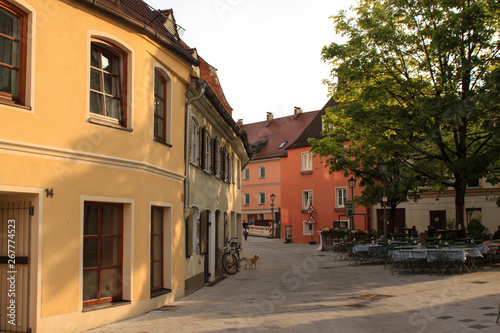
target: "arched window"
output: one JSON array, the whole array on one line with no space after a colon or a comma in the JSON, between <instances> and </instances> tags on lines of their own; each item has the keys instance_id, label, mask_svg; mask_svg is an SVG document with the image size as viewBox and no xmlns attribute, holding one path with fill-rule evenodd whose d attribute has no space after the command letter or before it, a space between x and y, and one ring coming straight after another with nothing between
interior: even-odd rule
<instances>
[{"instance_id":1,"label":"arched window","mask_svg":"<svg viewBox=\"0 0 500 333\"><path fill-rule=\"evenodd\" d=\"M158 70L155 70L154 85L154 138L163 142L167 142L167 86L168 82L164 75Z\"/></svg>"},{"instance_id":2,"label":"arched window","mask_svg":"<svg viewBox=\"0 0 500 333\"><path fill-rule=\"evenodd\" d=\"M126 89L127 85L125 72L126 68L127 57L126 53L116 46L102 40L94 38L91 43L90 76L90 113L99 120L126 127L127 125L126 98Z\"/></svg>"},{"instance_id":3,"label":"arched window","mask_svg":"<svg viewBox=\"0 0 500 333\"><path fill-rule=\"evenodd\" d=\"M28 15L24 12L7 2L0 1L0 98L7 102L25 104L25 100L26 88L25 90L27 61L26 57L27 49L27 27Z\"/></svg>"}]
</instances>

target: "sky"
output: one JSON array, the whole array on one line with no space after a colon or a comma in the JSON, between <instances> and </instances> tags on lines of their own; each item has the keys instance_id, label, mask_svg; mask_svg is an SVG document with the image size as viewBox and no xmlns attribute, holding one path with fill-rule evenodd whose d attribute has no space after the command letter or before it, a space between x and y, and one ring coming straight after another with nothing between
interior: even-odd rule
<instances>
[{"instance_id":1,"label":"sky","mask_svg":"<svg viewBox=\"0 0 500 333\"><path fill-rule=\"evenodd\" d=\"M301 107L304 112L320 110L328 100L328 88L322 81L330 78L331 66L321 60L321 51L323 46L342 41L335 33L331 16L337 14L340 9L348 10L355 0L313 0L305 1L270 0L145 0L156 9L173 9L176 23L186 30L182 38L191 48L196 48L199 55L218 70L218 75L227 100L233 109L234 120L243 119L244 124L265 121L267 112L272 112L276 119L293 114L294 107Z\"/></svg>"}]
</instances>

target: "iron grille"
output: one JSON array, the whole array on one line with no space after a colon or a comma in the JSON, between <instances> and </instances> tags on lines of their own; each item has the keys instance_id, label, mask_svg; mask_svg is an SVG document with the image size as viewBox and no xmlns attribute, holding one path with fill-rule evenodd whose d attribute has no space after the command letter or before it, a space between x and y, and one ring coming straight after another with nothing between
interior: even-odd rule
<instances>
[{"instance_id":1,"label":"iron grille","mask_svg":"<svg viewBox=\"0 0 500 333\"><path fill-rule=\"evenodd\" d=\"M181 38L185 31L185 29L171 20L161 12L155 9L148 4L142 1L132 0L119 0L123 5L131 9L142 17L144 18L144 22L154 29L161 29L167 32L172 35L172 31L176 31L178 38Z\"/></svg>"}]
</instances>

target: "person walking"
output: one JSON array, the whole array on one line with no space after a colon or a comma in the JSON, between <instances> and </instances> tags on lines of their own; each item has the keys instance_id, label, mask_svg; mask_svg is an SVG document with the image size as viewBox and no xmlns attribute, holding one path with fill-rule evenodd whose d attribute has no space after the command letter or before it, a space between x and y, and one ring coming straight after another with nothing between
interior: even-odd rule
<instances>
[{"instance_id":1,"label":"person walking","mask_svg":"<svg viewBox=\"0 0 500 333\"><path fill-rule=\"evenodd\" d=\"M244 238L246 241L249 233L248 222L245 220L242 225L243 225L243 232Z\"/></svg>"}]
</instances>

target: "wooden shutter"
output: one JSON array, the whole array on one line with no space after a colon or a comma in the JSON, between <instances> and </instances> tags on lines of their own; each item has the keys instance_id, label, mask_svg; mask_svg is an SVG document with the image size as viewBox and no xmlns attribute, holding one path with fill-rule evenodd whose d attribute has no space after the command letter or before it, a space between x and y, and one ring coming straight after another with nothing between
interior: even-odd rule
<instances>
[{"instance_id":1,"label":"wooden shutter","mask_svg":"<svg viewBox=\"0 0 500 333\"><path fill-rule=\"evenodd\" d=\"M186 220L186 257L190 257L193 247L193 212L194 211L190 210L190 214Z\"/></svg>"},{"instance_id":2,"label":"wooden shutter","mask_svg":"<svg viewBox=\"0 0 500 333\"><path fill-rule=\"evenodd\" d=\"M201 214L200 227L200 253L204 254L207 253L208 230L208 215L207 211L203 211Z\"/></svg>"}]
</instances>

